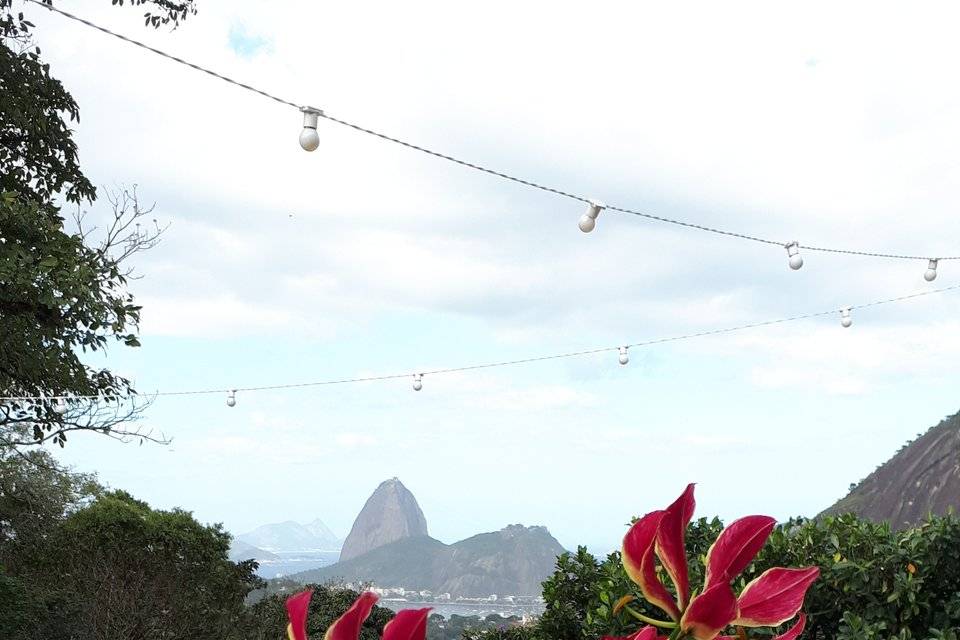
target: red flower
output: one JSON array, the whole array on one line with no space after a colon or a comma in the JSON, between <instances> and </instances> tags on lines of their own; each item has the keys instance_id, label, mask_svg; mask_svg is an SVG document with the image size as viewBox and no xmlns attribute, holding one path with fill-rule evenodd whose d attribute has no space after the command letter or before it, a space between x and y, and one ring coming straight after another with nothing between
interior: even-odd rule
<instances>
[{"instance_id":1,"label":"red flower","mask_svg":"<svg viewBox=\"0 0 960 640\"><path fill-rule=\"evenodd\" d=\"M324 635L324 640L358 640L361 628L379 598L374 592L363 592L355 601L348 611L331 624ZM386 624L383 630L382 640L425 640L427 621L431 607L417 610L405 610L398 612L394 618ZM306 623L310 599L314 590L308 589L287 599L286 604L289 619L288 634L290 640L307 640Z\"/></svg>"},{"instance_id":2,"label":"red flower","mask_svg":"<svg viewBox=\"0 0 960 640\"><path fill-rule=\"evenodd\" d=\"M666 612L674 622L653 620L634 611L621 598L622 607L645 622L666 628L680 628L682 633L698 640L714 640L731 623L742 627L777 626L797 615L802 605L805 593L820 571L815 567L801 569L773 568L749 583L738 599L731 590L731 582L747 568L765 543L775 525L775 520L767 516L755 515L736 520L723 530L708 552L705 583L701 593L691 600L685 544L685 533L694 511L694 485L690 483L679 498L665 510L651 512L635 522L624 538L622 556L624 568L646 599ZM675 601L658 576L656 568L657 558L675 586ZM791 640L801 634L806 620L802 615L795 627L775 640ZM649 634L638 640L652 640L657 637L655 628L648 627L641 632Z\"/></svg>"},{"instance_id":3,"label":"red flower","mask_svg":"<svg viewBox=\"0 0 960 640\"><path fill-rule=\"evenodd\" d=\"M804 569L784 568L771 568L746 585L738 600L738 616L734 623L741 626L751 627L762 626L777 626L794 617L802 606L804 595L811 584L818 576L819 570L816 566Z\"/></svg>"},{"instance_id":4,"label":"red flower","mask_svg":"<svg viewBox=\"0 0 960 640\"><path fill-rule=\"evenodd\" d=\"M379 598L377 594L370 592L363 592L346 612L331 624L324 635L324 640L357 640L362 626Z\"/></svg>"},{"instance_id":5,"label":"red flower","mask_svg":"<svg viewBox=\"0 0 960 640\"><path fill-rule=\"evenodd\" d=\"M604 636L601 640L667 640L667 636L658 635L657 629L654 627L648 626L629 636L623 637Z\"/></svg>"},{"instance_id":6,"label":"red flower","mask_svg":"<svg viewBox=\"0 0 960 640\"><path fill-rule=\"evenodd\" d=\"M289 640L307 640L306 625L310 600L313 593L313 589L308 589L288 598L285 603L289 621L289 624L287 629Z\"/></svg>"},{"instance_id":7,"label":"red flower","mask_svg":"<svg viewBox=\"0 0 960 640\"><path fill-rule=\"evenodd\" d=\"M424 640L426 635L427 621L432 608L400 610L394 618L385 625L382 636L382 640Z\"/></svg>"}]
</instances>

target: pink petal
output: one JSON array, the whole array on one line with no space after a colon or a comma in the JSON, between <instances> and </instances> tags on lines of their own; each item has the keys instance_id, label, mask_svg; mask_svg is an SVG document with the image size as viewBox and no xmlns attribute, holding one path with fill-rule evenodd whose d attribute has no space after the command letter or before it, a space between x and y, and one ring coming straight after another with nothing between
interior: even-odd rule
<instances>
[{"instance_id":1,"label":"pink petal","mask_svg":"<svg viewBox=\"0 0 960 640\"><path fill-rule=\"evenodd\" d=\"M775 525L775 519L761 515L753 515L736 520L724 529L708 551L705 585L705 589L715 582L730 582L743 572L763 546Z\"/></svg>"},{"instance_id":2,"label":"pink petal","mask_svg":"<svg viewBox=\"0 0 960 640\"><path fill-rule=\"evenodd\" d=\"M307 640L306 623L309 610L310 601L313 593L313 589L308 589L288 597L285 602L285 605L289 621L288 634L290 640Z\"/></svg>"},{"instance_id":3,"label":"pink petal","mask_svg":"<svg viewBox=\"0 0 960 640\"><path fill-rule=\"evenodd\" d=\"M774 637L772 640L794 640L799 637L805 628L806 618L805 614L801 613L799 615L798 622L793 627L783 634Z\"/></svg>"},{"instance_id":4,"label":"pink petal","mask_svg":"<svg viewBox=\"0 0 960 640\"><path fill-rule=\"evenodd\" d=\"M684 613L679 625L683 632L690 635L697 640L712 640L733 621L737 614L736 599L728 583L718 583L694 598Z\"/></svg>"},{"instance_id":5,"label":"pink petal","mask_svg":"<svg viewBox=\"0 0 960 640\"><path fill-rule=\"evenodd\" d=\"M631 635L624 637L603 636L602 640L667 640L667 636L662 636L658 635L658 630L654 627L648 626Z\"/></svg>"},{"instance_id":6,"label":"pink petal","mask_svg":"<svg viewBox=\"0 0 960 640\"><path fill-rule=\"evenodd\" d=\"M796 616L802 606L806 591L819 575L819 567L807 568L771 568L746 585L738 600L738 616L735 624L748 627L767 626L777 626Z\"/></svg>"},{"instance_id":7,"label":"pink petal","mask_svg":"<svg viewBox=\"0 0 960 640\"><path fill-rule=\"evenodd\" d=\"M657 534L656 551L664 568L675 585L679 609L684 610L689 599L689 582L685 543L685 532L695 510L694 486L691 482L676 501L667 508Z\"/></svg>"},{"instance_id":8,"label":"pink petal","mask_svg":"<svg viewBox=\"0 0 960 640\"><path fill-rule=\"evenodd\" d=\"M633 524L623 540L622 555L623 566L631 580L637 584L646 600L664 610L675 620L679 619L680 613L672 597L656 575L654 548L658 529L665 514L665 511L655 511L645 515Z\"/></svg>"},{"instance_id":9,"label":"pink petal","mask_svg":"<svg viewBox=\"0 0 960 640\"><path fill-rule=\"evenodd\" d=\"M379 598L375 593L365 592L360 595L347 612L331 624L324 636L324 640L358 640L361 628Z\"/></svg>"},{"instance_id":10,"label":"pink petal","mask_svg":"<svg viewBox=\"0 0 960 640\"><path fill-rule=\"evenodd\" d=\"M383 628L382 640L425 640L427 628L427 621L432 608L401 610Z\"/></svg>"}]
</instances>

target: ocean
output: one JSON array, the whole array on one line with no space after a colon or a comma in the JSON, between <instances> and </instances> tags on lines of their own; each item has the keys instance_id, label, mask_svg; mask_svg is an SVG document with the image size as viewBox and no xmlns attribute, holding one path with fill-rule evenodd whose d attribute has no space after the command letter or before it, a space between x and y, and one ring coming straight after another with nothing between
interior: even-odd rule
<instances>
[{"instance_id":1,"label":"ocean","mask_svg":"<svg viewBox=\"0 0 960 640\"><path fill-rule=\"evenodd\" d=\"M497 614L503 617L518 616L539 616L544 610L544 604L515 604L496 602L417 602L383 598L379 604L395 611L402 609L432 607L435 613L449 619L452 615L484 617L491 614Z\"/></svg>"}]
</instances>

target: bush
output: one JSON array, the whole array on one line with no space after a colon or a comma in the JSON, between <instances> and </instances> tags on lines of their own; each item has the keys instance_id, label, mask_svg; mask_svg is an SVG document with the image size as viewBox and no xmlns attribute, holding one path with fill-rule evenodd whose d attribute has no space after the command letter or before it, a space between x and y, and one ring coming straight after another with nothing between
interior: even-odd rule
<instances>
[{"instance_id":1,"label":"bush","mask_svg":"<svg viewBox=\"0 0 960 640\"><path fill-rule=\"evenodd\" d=\"M958 640L956 629L960 629L960 520L953 517L933 517L918 527L893 533L888 525L868 522L850 514L816 520L793 520L777 527L756 560L733 586L738 593L749 580L772 566L820 566L821 575L808 592L804 609L810 618L803 637L808 640L876 640L892 638L903 640ZM611 606L622 594L639 594L621 566L619 553L613 553L601 562L581 548L574 554L567 553L558 558L556 571L544 584L545 611L535 632L540 639L577 640L612 635L625 635L639 626L625 614L613 615ZM721 529L720 521L701 519L691 524L687 539L688 556L701 560L690 565L692 584L702 580L706 551ZM646 614L662 618L663 613L641 601L634 603Z\"/></svg>"}]
</instances>

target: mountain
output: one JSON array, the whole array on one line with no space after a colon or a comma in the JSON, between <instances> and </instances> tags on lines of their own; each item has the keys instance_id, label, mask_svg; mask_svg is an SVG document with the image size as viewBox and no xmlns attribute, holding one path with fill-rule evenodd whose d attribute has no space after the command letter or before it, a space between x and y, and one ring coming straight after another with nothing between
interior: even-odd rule
<instances>
[{"instance_id":1,"label":"mountain","mask_svg":"<svg viewBox=\"0 0 960 640\"><path fill-rule=\"evenodd\" d=\"M413 495L396 477L382 482L368 499L354 522L350 532L342 545L340 558L341 562L358 557L375 549L405 538L428 536L426 519Z\"/></svg>"},{"instance_id":2,"label":"mountain","mask_svg":"<svg viewBox=\"0 0 960 640\"><path fill-rule=\"evenodd\" d=\"M273 552L334 551L339 549L341 543L323 522L318 519L306 525L291 521L263 525L249 532L236 536L236 540Z\"/></svg>"},{"instance_id":3,"label":"mountain","mask_svg":"<svg viewBox=\"0 0 960 640\"><path fill-rule=\"evenodd\" d=\"M929 514L941 515L960 507L960 413L947 418L902 448L888 461L851 489L850 493L825 511L823 515L853 513L871 520L889 522L896 530L919 523Z\"/></svg>"},{"instance_id":4,"label":"mountain","mask_svg":"<svg viewBox=\"0 0 960 640\"><path fill-rule=\"evenodd\" d=\"M347 582L371 581L380 586L432 591L436 594L449 593L454 597L479 597L491 594L537 596L541 591L541 583L554 571L556 556L565 551L545 527L511 525L497 532L483 533L449 545L424 535L409 537L378 547L359 556L327 567L295 574L288 577L306 583L340 579Z\"/></svg>"},{"instance_id":5,"label":"mountain","mask_svg":"<svg viewBox=\"0 0 960 640\"><path fill-rule=\"evenodd\" d=\"M256 547L240 540L235 540L231 541L228 557L231 561L236 562L243 560L254 559L260 561L268 561L277 560L278 556L268 551Z\"/></svg>"}]
</instances>

